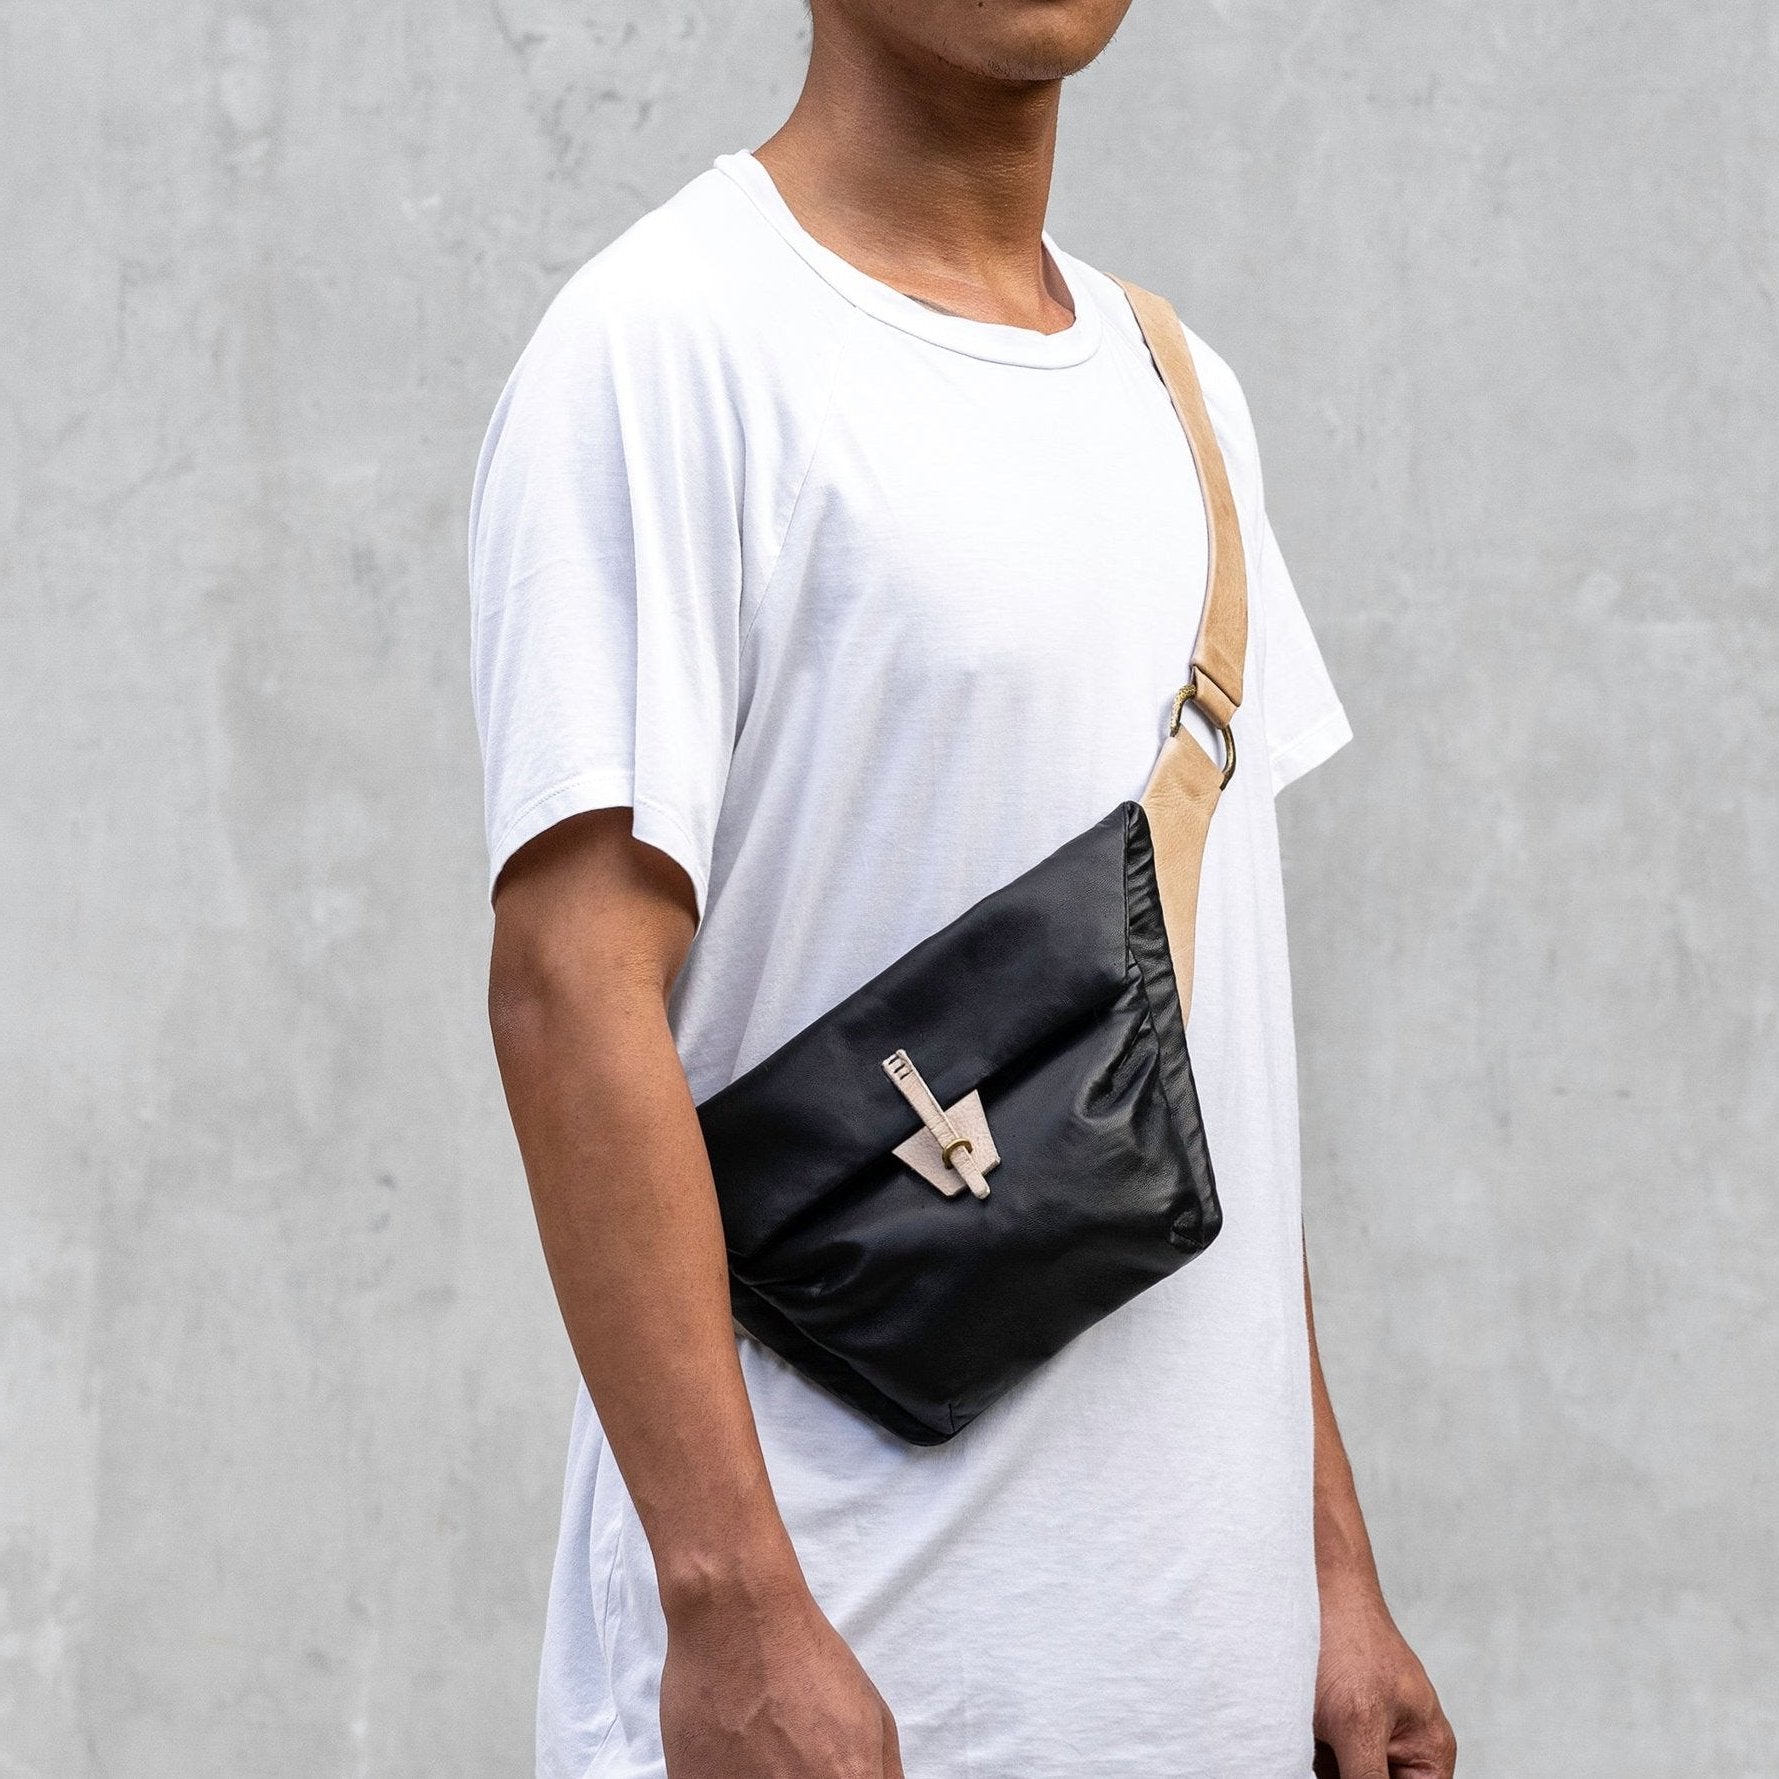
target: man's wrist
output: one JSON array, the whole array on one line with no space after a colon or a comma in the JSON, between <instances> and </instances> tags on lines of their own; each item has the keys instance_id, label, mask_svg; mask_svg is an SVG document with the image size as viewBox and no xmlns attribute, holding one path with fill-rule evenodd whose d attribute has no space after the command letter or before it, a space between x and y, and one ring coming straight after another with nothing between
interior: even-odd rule
<instances>
[{"instance_id":1,"label":"man's wrist","mask_svg":"<svg viewBox=\"0 0 1779 1779\"><path fill-rule=\"evenodd\" d=\"M1316 1568L1319 1595L1324 1605L1357 1610L1388 1610L1377 1571L1369 1556L1362 1557L1346 1551L1326 1557L1318 1553Z\"/></svg>"},{"instance_id":2,"label":"man's wrist","mask_svg":"<svg viewBox=\"0 0 1779 1779\"><path fill-rule=\"evenodd\" d=\"M682 1542L656 1552L655 1564L662 1607L670 1628L686 1627L715 1615L752 1617L778 1612L807 1598L807 1585L788 1535L780 1523L710 1542Z\"/></svg>"}]
</instances>

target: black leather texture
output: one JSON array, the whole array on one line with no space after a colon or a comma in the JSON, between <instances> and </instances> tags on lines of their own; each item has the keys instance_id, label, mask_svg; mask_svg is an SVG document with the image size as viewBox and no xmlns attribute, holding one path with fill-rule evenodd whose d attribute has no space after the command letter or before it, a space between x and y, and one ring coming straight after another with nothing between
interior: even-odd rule
<instances>
[{"instance_id":1,"label":"black leather texture","mask_svg":"<svg viewBox=\"0 0 1779 1779\"><path fill-rule=\"evenodd\" d=\"M735 1320L809 1378L906 1441L942 1444L1076 1335L1204 1250L1222 1222L1162 919L1146 815L1131 801L924 941L698 1108L726 1229ZM944 1106L977 1089L1000 1155L987 1198L943 1195L891 1152L921 1124L880 1063L904 1048Z\"/></svg>"}]
</instances>

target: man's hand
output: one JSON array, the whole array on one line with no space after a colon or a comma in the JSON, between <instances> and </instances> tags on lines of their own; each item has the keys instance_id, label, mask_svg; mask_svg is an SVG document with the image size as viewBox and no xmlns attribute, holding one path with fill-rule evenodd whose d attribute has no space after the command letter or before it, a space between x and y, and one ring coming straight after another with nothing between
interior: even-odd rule
<instances>
[{"instance_id":1,"label":"man's hand","mask_svg":"<svg viewBox=\"0 0 1779 1779\"><path fill-rule=\"evenodd\" d=\"M1314 1723L1318 1779L1430 1779L1452 1779L1456 1757L1456 1739L1424 1669L1396 1627L1380 1592L1362 1582L1347 1585L1325 1579L1322 1588L1322 1628Z\"/></svg>"},{"instance_id":2,"label":"man's hand","mask_svg":"<svg viewBox=\"0 0 1779 1779\"><path fill-rule=\"evenodd\" d=\"M860 1665L805 1589L797 1588L787 1596L706 1599L687 1610L669 1609L669 1637L661 1684L660 1715L668 1779L904 1779L892 1714Z\"/></svg>"}]
</instances>

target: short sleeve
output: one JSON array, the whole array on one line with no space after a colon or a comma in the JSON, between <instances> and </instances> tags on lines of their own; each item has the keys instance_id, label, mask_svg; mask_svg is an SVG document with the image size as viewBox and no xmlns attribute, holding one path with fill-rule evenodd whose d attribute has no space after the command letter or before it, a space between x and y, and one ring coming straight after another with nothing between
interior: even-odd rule
<instances>
[{"instance_id":1,"label":"short sleeve","mask_svg":"<svg viewBox=\"0 0 1779 1779\"><path fill-rule=\"evenodd\" d=\"M472 684L483 757L490 891L506 863L523 844L577 812L629 806L635 836L669 854L689 875L701 917L736 723L742 578L740 442L718 363L694 327L626 291L614 297L586 270L556 298L506 386L482 448L471 506L469 561L472 615Z\"/></svg>"},{"instance_id":2,"label":"short sleeve","mask_svg":"<svg viewBox=\"0 0 1779 1779\"><path fill-rule=\"evenodd\" d=\"M1263 510L1256 577L1257 599L1264 642L1262 716L1267 740L1274 794L1324 761L1353 737L1346 713L1332 683L1270 523Z\"/></svg>"}]
</instances>

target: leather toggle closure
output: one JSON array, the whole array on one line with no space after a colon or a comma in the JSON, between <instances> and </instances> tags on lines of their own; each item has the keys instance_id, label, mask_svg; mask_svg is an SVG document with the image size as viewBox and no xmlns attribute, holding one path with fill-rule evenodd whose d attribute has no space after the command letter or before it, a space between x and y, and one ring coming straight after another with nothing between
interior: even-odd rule
<instances>
[{"instance_id":1,"label":"leather toggle closure","mask_svg":"<svg viewBox=\"0 0 1779 1779\"><path fill-rule=\"evenodd\" d=\"M990 1196L985 1174L1000 1163L979 1094L974 1090L948 1108L942 1107L906 1051L900 1048L882 1062L883 1069L922 1121L922 1128L894 1149L895 1155L946 1196L955 1196L966 1186L978 1200Z\"/></svg>"}]
</instances>

